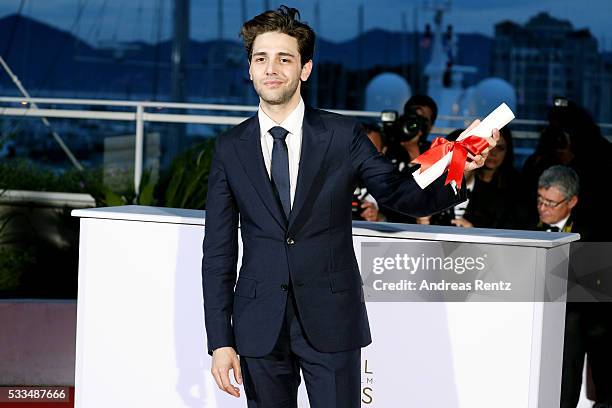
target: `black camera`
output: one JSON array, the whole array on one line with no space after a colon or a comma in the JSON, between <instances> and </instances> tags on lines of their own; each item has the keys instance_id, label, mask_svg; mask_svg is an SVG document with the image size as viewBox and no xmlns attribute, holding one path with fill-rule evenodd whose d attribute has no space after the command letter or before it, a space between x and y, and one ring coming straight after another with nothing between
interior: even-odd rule
<instances>
[{"instance_id":1,"label":"black camera","mask_svg":"<svg viewBox=\"0 0 612 408\"><path fill-rule=\"evenodd\" d=\"M390 145L414 139L420 132L423 139L427 136L429 129L429 120L417 112L417 106L408 107L405 114L398 117L397 111L383 111L381 114L381 120L383 125L383 129L386 139L386 143Z\"/></svg>"},{"instance_id":2,"label":"black camera","mask_svg":"<svg viewBox=\"0 0 612 408\"><path fill-rule=\"evenodd\" d=\"M557 108L567 108L569 104L569 100L565 97L561 96L555 96L553 99L553 106Z\"/></svg>"}]
</instances>

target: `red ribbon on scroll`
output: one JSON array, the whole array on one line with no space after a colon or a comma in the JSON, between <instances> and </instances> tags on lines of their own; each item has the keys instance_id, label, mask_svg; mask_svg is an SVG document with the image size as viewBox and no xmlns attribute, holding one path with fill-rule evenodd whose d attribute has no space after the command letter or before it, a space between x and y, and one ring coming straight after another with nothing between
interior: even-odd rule
<instances>
[{"instance_id":1,"label":"red ribbon on scroll","mask_svg":"<svg viewBox=\"0 0 612 408\"><path fill-rule=\"evenodd\" d=\"M462 184L463 172L467 158L468 152L473 155L477 155L483 152L489 145L488 141L484 138L476 136L468 136L467 138L454 142L439 137L434 139L429 150L418 156L412 163L422 164L420 170L422 172L426 170L449 153L452 152L451 162L448 166L448 173L445 184L449 184L453 179L459 189Z\"/></svg>"}]
</instances>

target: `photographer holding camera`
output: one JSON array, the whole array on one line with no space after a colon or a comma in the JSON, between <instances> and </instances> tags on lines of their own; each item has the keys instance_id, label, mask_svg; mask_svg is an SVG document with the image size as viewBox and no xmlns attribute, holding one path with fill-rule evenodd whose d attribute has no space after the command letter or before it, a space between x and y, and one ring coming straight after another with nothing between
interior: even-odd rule
<instances>
[{"instance_id":1,"label":"photographer holding camera","mask_svg":"<svg viewBox=\"0 0 612 408\"><path fill-rule=\"evenodd\" d=\"M404 106L404 113L397 119L392 117L387 118L383 112L383 120L384 132L388 148L387 155L398 168L402 172L407 167L411 167L410 162L429 148L430 143L426 140L434 124L437 117L438 109L436 104L430 96L417 94L411 97Z\"/></svg>"},{"instance_id":2,"label":"photographer holding camera","mask_svg":"<svg viewBox=\"0 0 612 408\"><path fill-rule=\"evenodd\" d=\"M421 154L428 150L430 146L427 137L432 129L438 114L438 107L434 100L427 95L415 94L404 104L404 111L401 116L395 117L394 112L383 112L382 119L387 148L386 155L399 171L407 174L412 173L417 167L410 163ZM388 209L384 209L384 215L389 222L414 223L418 220Z\"/></svg>"}]
</instances>

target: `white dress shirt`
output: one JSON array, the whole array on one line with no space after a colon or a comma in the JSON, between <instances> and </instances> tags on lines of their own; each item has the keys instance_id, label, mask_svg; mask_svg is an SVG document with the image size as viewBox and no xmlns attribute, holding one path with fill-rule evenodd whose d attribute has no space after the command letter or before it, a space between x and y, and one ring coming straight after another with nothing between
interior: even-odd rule
<instances>
[{"instance_id":1,"label":"white dress shirt","mask_svg":"<svg viewBox=\"0 0 612 408\"><path fill-rule=\"evenodd\" d=\"M301 150L302 136L302 127L305 109L304 101L300 98L298 106L279 124L275 123L259 106L258 115L261 138L261 147L266 168L269 177L271 178L271 164L274 141L273 136L267 131L276 126L281 126L289 132L285 140L288 148L290 191L291 208L293 204L296 188Z\"/></svg>"},{"instance_id":2,"label":"white dress shirt","mask_svg":"<svg viewBox=\"0 0 612 408\"><path fill-rule=\"evenodd\" d=\"M570 216L568 213L568 216L561 220L556 223L550 225L556 227L562 232Z\"/></svg>"}]
</instances>

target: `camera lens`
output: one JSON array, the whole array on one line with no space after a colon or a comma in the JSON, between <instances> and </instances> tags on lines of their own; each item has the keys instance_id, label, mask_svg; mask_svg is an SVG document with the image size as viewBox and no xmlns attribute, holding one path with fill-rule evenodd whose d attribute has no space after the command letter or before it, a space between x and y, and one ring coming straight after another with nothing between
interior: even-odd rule
<instances>
[{"instance_id":1,"label":"camera lens","mask_svg":"<svg viewBox=\"0 0 612 408\"><path fill-rule=\"evenodd\" d=\"M418 133L420 129L420 124L415 121L407 121L404 125L402 130L405 135L410 139L414 138Z\"/></svg>"}]
</instances>

